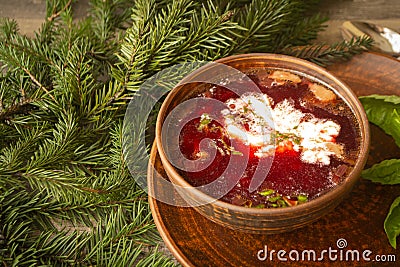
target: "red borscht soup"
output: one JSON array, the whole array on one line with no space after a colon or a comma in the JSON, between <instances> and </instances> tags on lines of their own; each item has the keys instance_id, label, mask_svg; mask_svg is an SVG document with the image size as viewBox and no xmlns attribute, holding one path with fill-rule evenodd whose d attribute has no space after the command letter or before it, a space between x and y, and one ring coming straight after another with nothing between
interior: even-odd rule
<instances>
[{"instance_id":1,"label":"red borscht soup","mask_svg":"<svg viewBox=\"0 0 400 267\"><path fill-rule=\"evenodd\" d=\"M219 85L208 85L196 97L210 98L222 102L224 106L194 106L193 111L196 115L196 119L191 119L183 125L179 138L180 151L188 160L196 160L200 166L202 161L210 161L211 154L201 149L200 143L204 139L208 139L209 143L216 151L209 166L199 171L180 171L181 175L193 186L202 186L210 183L223 176L225 180L237 181L220 200L236 205L255 208L273 208L299 205L320 196L341 182L352 169L358 156L360 144L360 130L352 111L343 99L327 86L313 79L288 70L264 69L246 73L260 90L251 90L240 95L229 89L249 86L249 81L238 79L228 79ZM251 180L257 177L259 182L255 190L250 190ZM242 165L246 164L244 170L234 166Z\"/></svg>"}]
</instances>

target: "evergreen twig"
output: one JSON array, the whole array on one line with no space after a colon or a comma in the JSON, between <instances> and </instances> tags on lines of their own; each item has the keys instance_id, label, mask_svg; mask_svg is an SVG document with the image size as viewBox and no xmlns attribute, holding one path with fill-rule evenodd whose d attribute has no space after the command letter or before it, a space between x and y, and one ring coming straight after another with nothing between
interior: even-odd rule
<instances>
[{"instance_id":1,"label":"evergreen twig","mask_svg":"<svg viewBox=\"0 0 400 267\"><path fill-rule=\"evenodd\" d=\"M365 36L354 38L349 41L344 41L330 45L322 44L317 44L309 45L301 47L290 47L283 50L284 53L290 55L308 60L322 66L326 66L340 60L346 60L357 54L361 53L367 50L372 46L373 42L372 38Z\"/></svg>"},{"instance_id":2,"label":"evergreen twig","mask_svg":"<svg viewBox=\"0 0 400 267\"><path fill-rule=\"evenodd\" d=\"M72 2L72 0L68 0L68 1L65 5L61 10L57 12L52 14L52 15L47 18L47 20L51 22L52 21L58 17L59 17L61 13L65 11L67 8L71 6Z\"/></svg>"}]
</instances>

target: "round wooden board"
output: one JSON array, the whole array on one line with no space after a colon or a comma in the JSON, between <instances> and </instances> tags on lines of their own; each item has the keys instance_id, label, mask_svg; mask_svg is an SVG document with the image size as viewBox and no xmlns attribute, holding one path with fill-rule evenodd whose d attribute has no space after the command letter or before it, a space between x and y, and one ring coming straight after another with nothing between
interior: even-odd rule
<instances>
[{"instance_id":1,"label":"round wooden board","mask_svg":"<svg viewBox=\"0 0 400 267\"><path fill-rule=\"evenodd\" d=\"M375 255L395 255L397 263L393 262L379 263L380 266L400 266L400 250L393 249L388 242L383 227L384 219L393 200L400 195L400 186L383 186L361 179L348 198L337 208L331 213L314 223L292 232L276 235L261 235L245 233L228 229L210 221L191 208L176 207L162 203L150 197L149 201L154 219L161 236L172 253L183 266L280 266L285 265L300 266L377 266ZM370 53L365 53L354 57L351 61L338 64L327 68L334 74L348 84L358 95L379 94L400 94L400 62L378 54ZM400 157L400 151L396 146L391 138L372 125L371 130L372 142L368 166L387 158ZM166 175L161 164L155 144L153 146L150 158L148 178L149 190L154 189L160 179L166 179ZM371 250L370 262L363 260L362 253L367 250ZM283 257L288 261L279 261L277 253L280 249L287 252ZM353 260L349 252L359 251L359 261ZM336 243L343 238L348 244L343 248ZM162 192L173 195L178 199L180 195L175 192ZM296 258L296 252L299 253L299 261L294 261L289 257ZM316 260L312 260L313 256L310 250L316 251ZM264 260L266 249L268 256ZM304 257L302 261L302 252Z\"/></svg>"}]
</instances>

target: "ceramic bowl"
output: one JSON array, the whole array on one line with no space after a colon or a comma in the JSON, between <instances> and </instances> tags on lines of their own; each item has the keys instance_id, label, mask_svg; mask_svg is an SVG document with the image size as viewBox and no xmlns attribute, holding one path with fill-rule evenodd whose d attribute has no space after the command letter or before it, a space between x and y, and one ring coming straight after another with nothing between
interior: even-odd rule
<instances>
[{"instance_id":1,"label":"ceramic bowl","mask_svg":"<svg viewBox=\"0 0 400 267\"><path fill-rule=\"evenodd\" d=\"M168 95L163 103L157 119L156 128L156 142L161 161L170 181L175 185L177 190L186 201L192 204L197 211L212 221L232 229L254 233L269 234L274 234L293 230L315 221L325 215L339 205L350 192L359 179L362 170L366 162L369 148L369 127L367 118L363 108L357 97L348 86L321 67L307 61L289 56L274 54L243 54L220 59L215 62L227 65L244 73L250 70L268 68L281 69L300 74L311 79L317 80L325 84L335 91L348 105L352 110L359 125L361 138L359 153L354 167L341 182L322 195L303 204L289 207L275 208L250 208L231 204L214 198L191 186L170 161L166 153L166 148L162 137L162 131L166 117L178 105L204 89L199 82L186 83L186 82L201 80L205 77L217 77L221 75L219 65L208 64L193 72L184 79L182 84L173 89Z\"/></svg>"}]
</instances>

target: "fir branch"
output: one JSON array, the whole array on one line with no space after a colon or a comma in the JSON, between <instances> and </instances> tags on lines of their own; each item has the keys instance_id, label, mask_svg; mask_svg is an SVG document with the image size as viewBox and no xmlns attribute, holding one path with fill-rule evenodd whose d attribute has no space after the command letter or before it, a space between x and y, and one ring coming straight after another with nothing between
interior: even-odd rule
<instances>
[{"instance_id":1,"label":"fir branch","mask_svg":"<svg viewBox=\"0 0 400 267\"><path fill-rule=\"evenodd\" d=\"M45 87L30 70L32 68L36 68L31 65L36 63L30 60L30 56L23 52L21 53L6 43L0 43L0 59L5 65L10 67L12 66L18 68L24 72L30 78L34 85L38 87L39 90L43 90L45 94L49 96L53 101L57 101L51 93L50 90ZM44 95L37 92L32 95L40 96ZM22 61L21 59L22 56Z\"/></svg>"},{"instance_id":2,"label":"fir branch","mask_svg":"<svg viewBox=\"0 0 400 267\"><path fill-rule=\"evenodd\" d=\"M151 252L151 256L149 257L143 258L138 261L135 266L140 267L154 266L171 267L176 266L176 264L170 261L171 260L162 253L157 251L157 247L155 250Z\"/></svg>"},{"instance_id":3,"label":"fir branch","mask_svg":"<svg viewBox=\"0 0 400 267\"><path fill-rule=\"evenodd\" d=\"M5 40L10 39L17 34L19 30L18 28L18 24L15 20L7 18L0 18L0 39Z\"/></svg>"},{"instance_id":4,"label":"fir branch","mask_svg":"<svg viewBox=\"0 0 400 267\"><path fill-rule=\"evenodd\" d=\"M1 150L0 161L0 165L3 170L10 170L17 171L21 169L23 165L29 158L32 152L36 150L40 140L43 140L49 132L49 131L45 124L31 129L25 129L16 127L16 131L20 134L17 139L14 135L14 142L10 142L11 144Z\"/></svg>"},{"instance_id":5,"label":"fir branch","mask_svg":"<svg viewBox=\"0 0 400 267\"><path fill-rule=\"evenodd\" d=\"M34 83L35 84L47 94L44 95L48 95L52 100L56 102L57 101L53 95L51 94L50 90L46 89L46 87L38 81L34 75L25 67L20 65L19 67L25 72Z\"/></svg>"},{"instance_id":6,"label":"fir branch","mask_svg":"<svg viewBox=\"0 0 400 267\"><path fill-rule=\"evenodd\" d=\"M57 12L54 11L56 10L54 10L52 15L48 17L47 16L47 20L51 22L52 21L56 18L60 16L60 14L64 12L67 8L71 6L72 2L72 0L68 0L68 1L62 9Z\"/></svg>"},{"instance_id":7,"label":"fir branch","mask_svg":"<svg viewBox=\"0 0 400 267\"><path fill-rule=\"evenodd\" d=\"M49 228L49 223L48 219L50 206L49 197L38 197L32 198L24 191L18 193L9 191L1 200L6 210L1 210L1 215L8 214L1 221L3 226L0 231L5 238L3 241L5 246L1 246L1 254L7 256L3 259L3 263L7 263L16 256L14 262L23 265L25 261L38 262L47 261L53 265L67 263L102 264L122 260L113 256L126 253L126 258L133 262L139 261L144 256L142 247L156 244L160 239L155 233L154 226L151 222L151 216L147 205L139 204L142 202L135 202L133 206L118 206L113 212L106 214L93 226L89 226L90 231L72 231L65 229L56 230L53 225L49 230L42 231L38 237L38 221L42 227ZM110 254L105 254L105 248ZM54 206L57 210L61 211L58 207Z\"/></svg>"},{"instance_id":8,"label":"fir branch","mask_svg":"<svg viewBox=\"0 0 400 267\"><path fill-rule=\"evenodd\" d=\"M233 14L231 10L222 14L218 8L210 2L201 6L192 1L181 1L175 0L161 8L158 14L152 15L156 5L155 1L145 2L138 1L137 6L132 16L133 24L126 34L125 40L122 44L121 52L118 56L120 62L113 71L113 77L122 84L123 88L128 91L136 91L143 80L160 70L173 64L193 60L205 59L209 60L228 54L228 48L234 40L225 33L240 27L231 20ZM121 72L122 66L129 72Z\"/></svg>"},{"instance_id":9,"label":"fir branch","mask_svg":"<svg viewBox=\"0 0 400 267\"><path fill-rule=\"evenodd\" d=\"M289 14L291 5L290 2L284 0L280 1L270 1L254 0L244 7L242 11L238 15L237 19L239 24L247 30L243 34L239 39L236 49L242 52L249 52L256 47L262 47L266 51L272 48L266 40L270 40L278 33L280 29L279 25L285 22Z\"/></svg>"},{"instance_id":10,"label":"fir branch","mask_svg":"<svg viewBox=\"0 0 400 267\"><path fill-rule=\"evenodd\" d=\"M4 42L4 48L8 48L8 51L13 51L17 55L26 55L34 60L38 64L43 65L41 64L46 64L52 67L58 68L59 67L52 59L48 54L51 53L51 49L45 41L38 38L36 39L31 39L25 36L17 35L13 35L1 40ZM3 57L4 63L7 63L7 60ZM41 36L42 37L47 33L43 33ZM44 25L48 25L46 22ZM59 71L61 69L56 69ZM3 50L7 51L6 49Z\"/></svg>"},{"instance_id":11,"label":"fir branch","mask_svg":"<svg viewBox=\"0 0 400 267\"><path fill-rule=\"evenodd\" d=\"M29 99L25 99L21 101L14 104L13 104L6 109L4 109L4 106L0 107L0 122L9 121L13 116L17 114L21 114L28 113L30 110L31 109L29 105L30 104L36 100Z\"/></svg>"},{"instance_id":12,"label":"fir branch","mask_svg":"<svg viewBox=\"0 0 400 267\"><path fill-rule=\"evenodd\" d=\"M89 13L93 20L93 31L100 43L109 41L114 42L116 41L112 37L116 37L117 30L124 27L128 23L130 14L130 4L123 0L114 0L110 1L96 0L91 0L90 3L92 7L89 12Z\"/></svg>"},{"instance_id":13,"label":"fir branch","mask_svg":"<svg viewBox=\"0 0 400 267\"><path fill-rule=\"evenodd\" d=\"M308 60L322 66L326 66L335 62L339 60L346 60L352 57L353 55L361 53L371 48L373 41L370 37L363 36L361 37L354 38L349 41L344 41L330 45L330 46L318 44L310 45L302 47L290 47L283 50L284 53L290 55Z\"/></svg>"},{"instance_id":14,"label":"fir branch","mask_svg":"<svg viewBox=\"0 0 400 267\"><path fill-rule=\"evenodd\" d=\"M6 123L0 123L0 150L12 145L17 140L18 140L19 135L15 128L15 127L9 125L5 122Z\"/></svg>"},{"instance_id":15,"label":"fir branch","mask_svg":"<svg viewBox=\"0 0 400 267\"><path fill-rule=\"evenodd\" d=\"M235 40L226 34L228 31L237 29L238 25L232 21L234 14L234 12L230 10L223 12L215 5L211 2L203 5L199 12L193 14L190 19L191 22L186 34L186 38L179 45L175 50L169 53L175 59L168 62L170 64L176 62L185 62L188 60L211 60L228 55L228 47L234 44Z\"/></svg>"},{"instance_id":16,"label":"fir branch","mask_svg":"<svg viewBox=\"0 0 400 267\"><path fill-rule=\"evenodd\" d=\"M306 17L302 20L298 20L297 23L288 23L287 27L280 32L276 38L276 45L274 49L279 52L281 48L289 46L301 46L306 45L317 38L318 33L325 29L327 27L323 23L327 21L327 17L322 17L319 13L310 17Z\"/></svg>"},{"instance_id":17,"label":"fir branch","mask_svg":"<svg viewBox=\"0 0 400 267\"><path fill-rule=\"evenodd\" d=\"M118 55L120 62L114 70L114 76L123 86L126 90L133 91L137 90L140 83L150 75L167 65L160 63L173 57L167 54L175 49L173 48L185 38L182 34L186 29L186 23L189 22L188 17L193 11L195 4L189 0L183 0L181 1L172 1L172 4L163 9L156 15L152 15L153 9L155 5L155 1L138 1L136 11L132 16L133 24L132 28L128 29L124 42L121 47L121 54ZM125 71L121 71L120 65L124 67ZM166 53L167 57L163 57L162 53Z\"/></svg>"}]
</instances>

